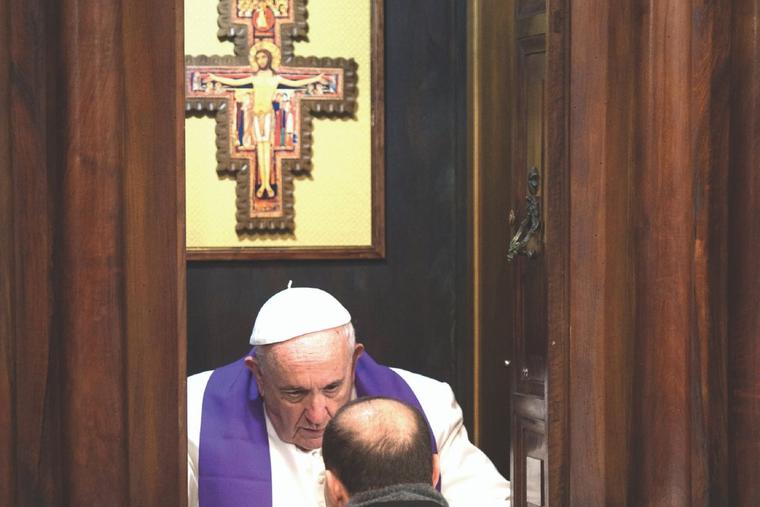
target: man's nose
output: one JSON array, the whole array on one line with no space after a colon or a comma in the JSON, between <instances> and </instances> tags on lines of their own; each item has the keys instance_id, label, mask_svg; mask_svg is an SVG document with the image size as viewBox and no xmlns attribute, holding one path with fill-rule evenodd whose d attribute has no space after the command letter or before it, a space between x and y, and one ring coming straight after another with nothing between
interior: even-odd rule
<instances>
[{"instance_id":1,"label":"man's nose","mask_svg":"<svg viewBox=\"0 0 760 507\"><path fill-rule=\"evenodd\" d=\"M327 408L326 400L324 396L320 394L316 394L311 399L309 404L307 405L305 415L309 423L316 426L321 426L326 425L330 418Z\"/></svg>"}]
</instances>

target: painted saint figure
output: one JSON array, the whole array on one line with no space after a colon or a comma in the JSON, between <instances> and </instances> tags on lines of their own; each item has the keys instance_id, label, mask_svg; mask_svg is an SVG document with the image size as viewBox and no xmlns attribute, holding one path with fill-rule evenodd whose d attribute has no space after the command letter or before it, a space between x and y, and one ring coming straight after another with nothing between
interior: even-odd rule
<instances>
[{"instance_id":1,"label":"painted saint figure","mask_svg":"<svg viewBox=\"0 0 760 507\"><path fill-rule=\"evenodd\" d=\"M327 83L328 81L323 74L308 78L293 80L279 74L274 70L272 50L264 48L255 49L249 61L254 70L251 75L241 78L229 78L212 74L207 75L207 81L219 83L232 87L253 86L252 105L244 108L246 130L252 130L252 140L256 147L256 162L260 185L256 192L256 198L271 198L275 196L275 192L271 185L275 120L275 112L273 104L277 91L281 86L298 87L304 87L314 83Z\"/></svg>"},{"instance_id":2,"label":"painted saint figure","mask_svg":"<svg viewBox=\"0 0 760 507\"><path fill-rule=\"evenodd\" d=\"M275 24L275 15L268 2L264 0L260 0L252 14L252 20L255 33L262 32L271 32Z\"/></svg>"}]
</instances>

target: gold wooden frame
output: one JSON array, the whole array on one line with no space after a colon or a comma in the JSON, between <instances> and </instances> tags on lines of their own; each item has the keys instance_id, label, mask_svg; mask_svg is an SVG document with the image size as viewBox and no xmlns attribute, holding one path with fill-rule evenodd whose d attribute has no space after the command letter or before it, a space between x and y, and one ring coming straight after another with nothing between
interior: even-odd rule
<instances>
[{"instance_id":1,"label":"gold wooden frame","mask_svg":"<svg viewBox=\"0 0 760 507\"><path fill-rule=\"evenodd\" d=\"M255 246L187 247L187 259L199 261L214 260L248 260L301 259L376 259L385 257L384 147L384 0L371 0L371 58L372 62L371 97L371 244L355 246L299 246L267 247ZM253 227L241 227L238 219L238 234L278 232L294 229L293 213L291 204L290 216L280 221L265 221ZM221 31L225 21L220 14L220 37L235 41L235 56L215 57L231 61L237 58L246 58L245 31L235 27L234 34L230 39L231 30ZM220 105L212 101L202 102L187 100L186 113L190 115L203 111L212 111ZM226 151L221 157L217 149L217 172L228 173L230 164L234 162ZM305 33L305 13L303 9L297 15L295 26L296 37ZM283 44L283 58L306 60L292 55L292 38ZM288 172L285 191L289 190L292 199L292 171L283 171L283 180ZM186 64L200 63L204 57L186 57ZM296 169L296 173L308 172L310 165L300 163ZM301 121L311 123L310 115L304 114ZM217 125L223 115L217 115ZM238 180L243 172L237 171ZM351 73L350 64L345 69ZM221 4L232 0L220 0ZM238 195L242 185L238 184Z\"/></svg>"}]
</instances>

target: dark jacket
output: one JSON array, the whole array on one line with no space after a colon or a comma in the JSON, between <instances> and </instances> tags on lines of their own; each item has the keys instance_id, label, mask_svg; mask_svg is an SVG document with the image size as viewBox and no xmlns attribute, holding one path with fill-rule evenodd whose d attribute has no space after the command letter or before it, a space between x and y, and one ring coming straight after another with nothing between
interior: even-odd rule
<instances>
[{"instance_id":1,"label":"dark jacket","mask_svg":"<svg viewBox=\"0 0 760 507\"><path fill-rule=\"evenodd\" d=\"M428 484L402 484L360 493L351 496L348 507L448 507L448 504L444 497L434 488Z\"/></svg>"}]
</instances>

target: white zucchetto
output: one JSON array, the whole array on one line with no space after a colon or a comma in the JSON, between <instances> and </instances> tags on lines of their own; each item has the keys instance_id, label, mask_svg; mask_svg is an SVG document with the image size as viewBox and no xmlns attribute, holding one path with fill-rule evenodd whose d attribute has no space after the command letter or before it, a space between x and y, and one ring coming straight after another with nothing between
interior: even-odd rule
<instances>
[{"instance_id":1,"label":"white zucchetto","mask_svg":"<svg viewBox=\"0 0 760 507\"><path fill-rule=\"evenodd\" d=\"M256 318L250 340L250 344L255 346L273 344L278 343L307 334L334 328L347 324L351 321L351 316L344 306L330 294L320 289L303 287L291 288L289 283L288 288L277 293L264 303Z\"/></svg>"}]
</instances>

